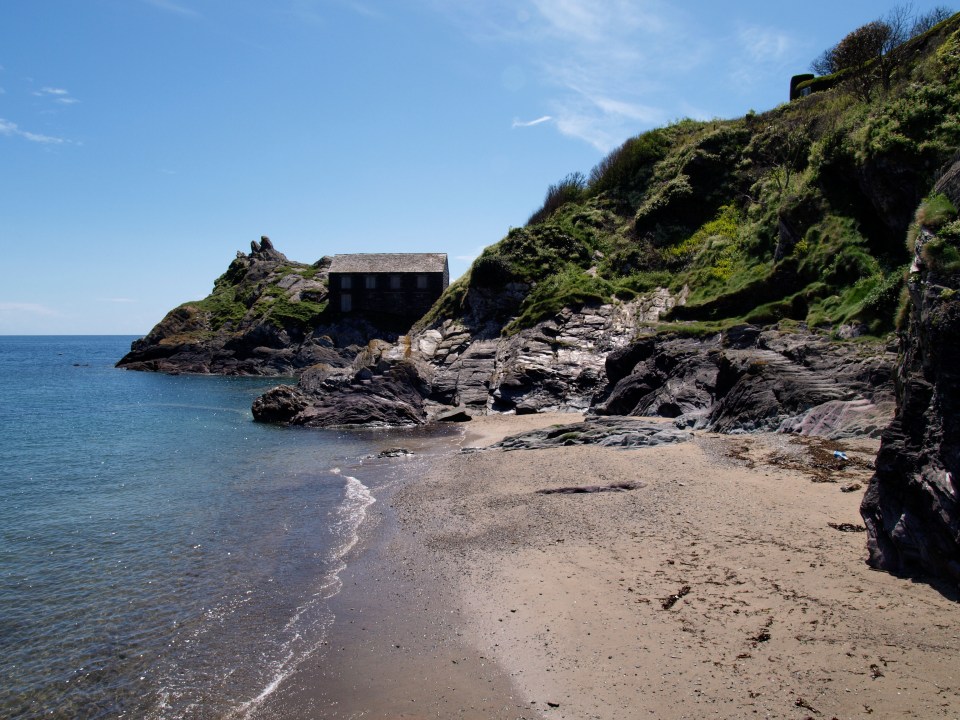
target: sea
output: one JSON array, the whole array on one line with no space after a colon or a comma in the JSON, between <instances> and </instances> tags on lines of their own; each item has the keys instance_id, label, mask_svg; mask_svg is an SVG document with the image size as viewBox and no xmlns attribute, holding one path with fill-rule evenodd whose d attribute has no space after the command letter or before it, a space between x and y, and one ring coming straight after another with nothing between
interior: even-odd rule
<instances>
[{"instance_id":1,"label":"sea","mask_svg":"<svg viewBox=\"0 0 960 720\"><path fill-rule=\"evenodd\" d=\"M254 714L260 703L301 663L318 651L336 618L328 602L340 589L339 577L379 494L404 479L404 460L377 460L378 453L413 441L428 448L431 438L405 431L342 431L276 427L252 422L251 402L281 379L169 375L114 369L134 338L122 336L4 336L0 338L0 718L243 718Z\"/></svg>"}]
</instances>

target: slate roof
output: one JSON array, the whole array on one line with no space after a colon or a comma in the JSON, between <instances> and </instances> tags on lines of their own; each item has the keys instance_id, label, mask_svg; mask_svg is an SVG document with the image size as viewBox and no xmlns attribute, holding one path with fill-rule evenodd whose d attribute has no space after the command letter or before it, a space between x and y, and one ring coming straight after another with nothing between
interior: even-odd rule
<instances>
[{"instance_id":1,"label":"slate roof","mask_svg":"<svg viewBox=\"0 0 960 720\"><path fill-rule=\"evenodd\" d=\"M365 254L339 254L334 256L328 272L333 273L444 273L447 268L447 255L443 253L367 253Z\"/></svg>"}]
</instances>

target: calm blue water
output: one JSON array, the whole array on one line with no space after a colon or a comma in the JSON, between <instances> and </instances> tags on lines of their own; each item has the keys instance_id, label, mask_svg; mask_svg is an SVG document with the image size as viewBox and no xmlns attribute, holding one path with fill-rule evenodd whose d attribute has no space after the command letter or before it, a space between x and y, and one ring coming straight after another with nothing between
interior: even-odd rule
<instances>
[{"instance_id":1,"label":"calm blue water","mask_svg":"<svg viewBox=\"0 0 960 720\"><path fill-rule=\"evenodd\" d=\"M378 471L362 473L357 460L399 440L387 434L347 433L270 427L251 422L251 400L277 381L249 378L173 376L115 370L112 364L129 349L130 337L0 337L0 718L239 717L319 644L333 619L324 601L339 589L336 575L376 490Z\"/></svg>"}]
</instances>

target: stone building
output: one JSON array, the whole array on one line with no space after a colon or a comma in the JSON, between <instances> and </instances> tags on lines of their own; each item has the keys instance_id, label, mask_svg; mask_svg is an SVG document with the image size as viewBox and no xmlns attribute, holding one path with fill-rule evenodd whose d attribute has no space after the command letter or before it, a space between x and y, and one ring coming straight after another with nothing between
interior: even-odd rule
<instances>
[{"instance_id":1,"label":"stone building","mask_svg":"<svg viewBox=\"0 0 960 720\"><path fill-rule=\"evenodd\" d=\"M374 316L382 315L416 319L423 315L440 296L449 283L448 261L446 253L371 253L367 254L342 254L334 256L329 269L329 296L330 308L341 313Z\"/></svg>"}]
</instances>

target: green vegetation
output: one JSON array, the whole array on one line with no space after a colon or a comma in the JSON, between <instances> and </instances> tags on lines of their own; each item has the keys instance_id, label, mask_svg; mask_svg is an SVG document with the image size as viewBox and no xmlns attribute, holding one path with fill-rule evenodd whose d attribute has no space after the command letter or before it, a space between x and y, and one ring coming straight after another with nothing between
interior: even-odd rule
<instances>
[{"instance_id":1,"label":"green vegetation","mask_svg":"<svg viewBox=\"0 0 960 720\"><path fill-rule=\"evenodd\" d=\"M604 303L613 293L614 289L608 281L589 274L576 266L570 265L559 272L548 277L535 285L522 304L520 315L505 328L508 332L533 325L556 313L559 308Z\"/></svg>"},{"instance_id":2,"label":"green vegetation","mask_svg":"<svg viewBox=\"0 0 960 720\"><path fill-rule=\"evenodd\" d=\"M494 295L508 286L524 297L502 318L505 332L514 332L551 316L564 307L629 300L658 288L689 289L688 301L664 319L664 331L700 333L735 322L802 322L831 329L843 323L861 323L878 335L893 329L912 248L904 247L909 230L914 238L922 226L938 235L921 249L926 261L947 272L960 270L960 227L955 210L943 196L925 199L942 167L954 158L960 145L960 15L946 18L942 10L905 28L906 12L883 19L894 33L873 26L845 39L849 52L826 89L764 113L752 112L740 119L706 122L685 120L632 137L606 157L586 176L575 172L549 188L543 205L527 223L484 251L464 280L451 286L421 325L471 312L471 290ZM882 37L885 44L870 58L849 62L855 43ZM874 73L870 92L857 92L846 79L854 72ZM880 72L878 56L891 60Z\"/></svg>"},{"instance_id":3,"label":"green vegetation","mask_svg":"<svg viewBox=\"0 0 960 720\"><path fill-rule=\"evenodd\" d=\"M243 324L256 324L267 321L279 329L304 332L317 325L327 306L326 302L318 303L305 300L293 301L286 290L276 284L291 273L307 279L313 279L319 271L319 267L292 263L276 267L269 276L253 281L248 276L248 263L241 257L229 265L228 270L215 281L213 292L203 300L184 303L179 309L187 310L199 319L197 337L206 336L212 331L229 331L237 329Z\"/></svg>"}]
</instances>

